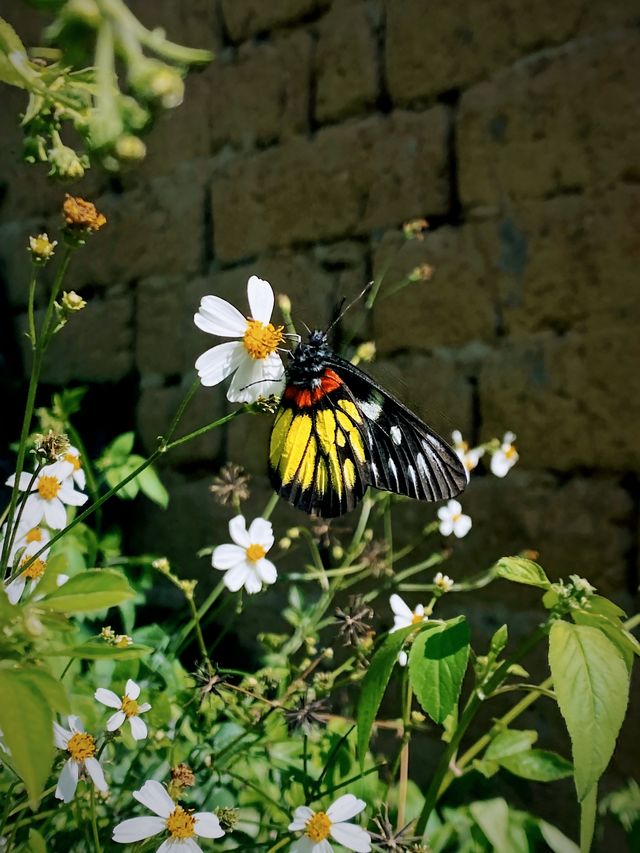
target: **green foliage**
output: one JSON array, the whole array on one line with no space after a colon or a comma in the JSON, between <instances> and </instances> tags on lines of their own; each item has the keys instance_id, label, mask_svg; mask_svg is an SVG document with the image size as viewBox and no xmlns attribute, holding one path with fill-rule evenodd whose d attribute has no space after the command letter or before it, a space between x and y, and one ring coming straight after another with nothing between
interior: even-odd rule
<instances>
[{"instance_id":1,"label":"green foliage","mask_svg":"<svg viewBox=\"0 0 640 853\"><path fill-rule=\"evenodd\" d=\"M538 564L531 560L521 557L510 557L499 560L494 569L497 576L516 583L538 587L544 589L549 589L550 583L543 569Z\"/></svg>"},{"instance_id":2,"label":"green foliage","mask_svg":"<svg viewBox=\"0 0 640 853\"><path fill-rule=\"evenodd\" d=\"M106 569L91 569L77 575L44 597L40 602L41 606L50 610L67 614L76 613L87 613L104 610L122 603L134 597L135 593L123 575L115 571Z\"/></svg>"},{"instance_id":3,"label":"green foliage","mask_svg":"<svg viewBox=\"0 0 640 853\"><path fill-rule=\"evenodd\" d=\"M435 722L441 724L455 710L467 665L469 653L469 630L465 617L461 616L439 625L429 626L429 630L423 630L412 645L409 660L409 668L411 684L418 700L425 711Z\"/></svg>"}]
</instances>

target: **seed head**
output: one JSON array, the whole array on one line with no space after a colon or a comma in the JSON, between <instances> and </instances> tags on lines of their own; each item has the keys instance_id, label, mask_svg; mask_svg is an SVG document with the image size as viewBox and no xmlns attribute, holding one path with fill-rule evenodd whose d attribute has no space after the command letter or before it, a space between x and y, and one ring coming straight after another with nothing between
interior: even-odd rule
<instances>
[{"instance_id":1,"label":"seed head","mask_svg":"<svg viewBox=\"0 0 640 853\"><path fill-rule=\"evenodd\" d=\"M368 622L374 615L373 609L363 601L362 597L358 595L349 597L349 604L344 608L336 607L335 614L339 627L339 632L345 646L358 646L367 637L373 633L372 627Z\"/></svg>"},{"instance_id":2,"label":"seed head","mask_svg":"<svg viewBox=\"0 0 640 853\"><path fill-rule=\"evenodd\" d=\"M55 462L68 451L70 444L68 436L63 433L58 433L53 430L49 430L47 434L36 434L34 438L35 451L38 456L49 463Z\"/></svg>"},{"instance_id":3,"label":"seed head","mask_svg":"<svg viewBox=\"0 0 640 853\"><path fill-rule=\"evenodd\" d=\"M77 238L84 238L90 233L99 231L106 223L106 218L102 213L98 212L94 204L79 197L73 197L67 193L63 206L63 216L67 235Z\"/></svg>"},{"instance_id":4,"label":"seed head","mask_svg":"<svg viewBox=\"0 0 640 853\"><path fill-rule=\"evenodd\" d=\"M210 490L218 504L225 505L234 502L241 502L250 498L250 491L248 486L250 478L241 466L233 462L229 462L223 466L219 473L214 479L210 487Z\"/></svg>"},{"instance_id":5,"label":"seed head","mask_svg":"<svg viewBox=\"0 0 640 853\"><path fill-rule=\"evenodd\" d=\"M301 730L308 735L312 730L314 725L325 724L325 719L321 715L327 711L327 706L325 700L310 699L308 694L303 697L298 698L296 707L292 709L285 711L285 718L290 732Z\"/></svg>"}]
</instances>

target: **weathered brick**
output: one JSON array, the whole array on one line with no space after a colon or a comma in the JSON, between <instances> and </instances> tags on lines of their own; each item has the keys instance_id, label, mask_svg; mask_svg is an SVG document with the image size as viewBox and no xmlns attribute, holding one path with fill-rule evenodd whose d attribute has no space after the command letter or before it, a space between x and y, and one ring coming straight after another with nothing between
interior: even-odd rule
<instances>
[{"instance_id":1,"label":"weathered brick","mask_svg":"<svg viewBox=\"0 0 640 853\"><path fill-rule=\"evenodd\" d=\"M311 47L311 36L306 32L298 31L258 45L248 44L241 47L237 56L221 57L212 69L211 104L211 135L213 146L218 148L231 142L248 148L257 143L272 142L285 135L306 130L308 125Z\"/></svg>"},{"instance_id":2,"label":"weathered brick","mask_svg":"<svg viewBox=\"0 0 640 853\"><path fill-rule=\"evenodd\" d=\"M495 337L495 288L493 282L493 274L481 249L474 224L458 228L444 226L426 234L424 239L407 241L398 230L385 234L375 253L374 276L383 276L383 283L373 310L373 325L376 343L382 353L407 348L430 349L436 346L460 346L476 340L489 341ZM425 264L431 271L431 278L410 282L409 276Z\"/></svg>"},{"instance_id":3,"label":"weathered brick","mask_svg":"<svg viewBox=\"0 0 640 853\"><path fill-rule=\"evenodd\" d=\"M567 471L583 466L593 469L619 471L640 470L640 450L636 438L640 425L640 374L628 368L640 358L640 344L635 327L628 329L612 326L583 333L571 332L561 337L546 332L516 341L507 341L486 358L480 377L480 392L483 433L486 438L510 429L517 433L523 467Z\"/></svg>"},{"instance_id":4,"label":"weathered brick","mask_svg":"<svg viewBox=\"0 0 640 853\"><path fill-rule=\"evenodd\" d=\"M137 427L147 453L151 452L158 447L158 436L167 434L168 427L190 386L190 380L186 379L181 386L162 387L158 386L142 387L136 413ZM210 423L221 417L225 412L224 394L222 388L207 388L201 387L190 401L173 437L177 439ZM207 462L213 466L221 451L225 426L211 430L203 435L169 451L163 459L163 464L173 467L184 463Z\"/></svg>"},{"instance_id":5,"label":"weathered brick","mask_svg":"<svg viewBox=\"0 0 640 853\"><path fill-rule=\"evenodd\" d=\"M318 41L316 49L316 90L315 117L319 122L332 121L348 115L359 113L374 104L378 94L378 76L376 39L367 4L361 0L346 0L346 2L335 4L322 20L318 29Z\"/></svg>"},{"instance_id":6,"label":"weathered brick","mask_svg":"<svg viewBox=\"0 0 640 853\"><path fill-rule=\"evenodd\" d=\"M468 90L461 99L458 126L458 154L460 193L465 207L488 205L499 209L507 199L538 198L553 194L592 187L605 188L619 181L636 181L640 175L637 152L640 142L640 93L634 83L640 76L640 36L632 31L568 45L525 60Z\"/></svg>"},{"instance_id":7,"label":"weathered brick","mask_svg":"<svg viewBox=\"0 0 640 853\"><path fill-rule=\"evenodd\" d=\"M436 107L426 112L416 114L399 111L385 117L376 117L321 131L313 140L293 139L277 148L248 159L234 162L213 180L214 236L217 256L224 261L232 261L271 248L340 237L346 233L365 234L374 229L393 226L412 216L444 213L448 205L446 142L448 118L444 107Z\"/></svg>"},{"instance_id":8,"label":"weathered brick","mask_svg":"<svg viewBox=\"0 0 640 853\"><path fill-rule=\"evenodd\" d=\"M216 51L220 43L219 23L215 4L207 0L156 0L152 5L145 0L130 0L127 4L133 12L145 26L152 30L160 27L166 31L168 39L191 48L206 49Z\"/></svg>"},{"instance_id":9,"label":"weathered brick","mask_svg":"<svg viewBox=\"0 0 640 853\"><path fill-rule=\"evenodd\" d=\"M86 308L76 316L72 316L62 331L55 336L48 351L42 373L42 381L58 385L64 385L73 381L115 382L126 376L133 369L133 298L131 293L115 288L105 294L104 298L92 298ZM21 333L20 338L23 349L25 370L30 362L29 343ZM20 330L26 330L26 315L19 317ZM38 312L38 323L42 318L42 312Z\"/></svg>"},{"instance_id":10,"label":"weathered brick","mask_svg":"<svg viewBox=\"0 0 640 853\"><path fill-rule=\"evenodd\" d=\"M467 84L514 58L514 50L510 42L510 23L501 0L481 3L467 0L453 4L440 3L428 4L421 0L389 0L387 7L387 21L385 51L387 85L393 101L399 104L406 104L417 99L432 97L437 94Z\"/></svg>"},{"instance_id":11,"label":"weathered brick","mask_svg":"<svg viewBox=\"0 0 640 853\"><path fill-rule=\"evenodd\" d=\"M221 0L221 5L225 26L232 41L238 42L258 33L262 33L278 26L295 22L319 11L328 4L330 0L280 0L276 3L266 3L261 0Z\"/></svg>"}]
</instances>

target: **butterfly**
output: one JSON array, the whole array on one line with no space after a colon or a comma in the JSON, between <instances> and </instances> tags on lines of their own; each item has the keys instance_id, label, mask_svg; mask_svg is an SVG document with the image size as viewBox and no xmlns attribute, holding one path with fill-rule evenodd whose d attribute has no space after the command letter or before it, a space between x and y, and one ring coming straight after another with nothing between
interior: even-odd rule
<instances>
[{"instance_id":1,"label":"butterfly","mask_svg":"<svg viewBox=\"0 0 640 853\"><path fill-rule=\"evenodd\" d=\"M271 431L269 453L269 471L272 484L278 494L298 509L325 518L337 517L354 509L370 486L423 501L437 501L456 497L469 482L466 469L453 449L405 406L360 369L337 355L329 345L326 332L314 329L306 342L299 341L286 368L286 384Z\"/></svg>"}]
</instances>

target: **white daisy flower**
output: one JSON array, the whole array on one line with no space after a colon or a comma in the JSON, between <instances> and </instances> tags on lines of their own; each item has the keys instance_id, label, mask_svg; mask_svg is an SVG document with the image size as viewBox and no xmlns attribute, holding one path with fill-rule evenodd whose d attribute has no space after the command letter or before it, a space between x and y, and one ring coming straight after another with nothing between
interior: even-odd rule
<instances>
[{"instance_id":1,"label":"white daisy flower","mask_svg":"<svg viewBox=\"0 0 640 853\"><path fill-rule=\"evenodd\" d=\"M66 452L60 457L60 461L68 462L72 467L70 475L79 489L84 490L86 486L86 476L82 466L81 458L79 450L73 446L69 446Z\"/></svg>"},{"instance_id":2,"label":"white daisy flower","mask_svg":"<svg viewBox=\"0 0 640 853\"><path fill-rule=\"evenodd\" d=\"M229 533L234 544L224 544L213 549L212 564L214 568L225 571L224 584L230 591L235 592L244 587L248 594L260 593L263 585L273 584L277 578L276 566L264 557L275 543L271 523L263 518L253 520L247 531L245 519L241 514L229 521Z\"/></svg>"},{"instance_id":3,"label":"white daisy flower","mask_svg":"<svg viewBox=\"0 0 640 853\"><path fill-rule=\"evenodd\" d=\"M390 598L390 605L394 615L394 624L389 633L392 633L402 628L428 621L428 617L424 612L424 606L419 603L413 611L410 608L399 595L393 594Z\"/></svg>"},{"instance_id":4,"label":"white daisy flower","mask_svg":"<svg viewBox=\"0 0 640 853\"><path fill-rule=\"evenodd\" d=\"M141 740L147 737L147 726L139 715L148 711L152 706L148 703L137 703L140 695L140 687L131 678L126 681L124 696L120 697L110 689L98 688L94 694L95 699L108 707L118 709L109 719L106 725L107 730L111 732L120 728L128 718L132 736L137 740Z\"/></svg>"},{"instance_id":5,"label":"white daisy flower","mask_svg":"<svg viewBox=\"0 0 640 853\"><path fill-rule=\"evenodd\" d=\"M26 524L21 519L12 548L9 555L9 565L13 565L16 555L23 549L19 557L31 557L44 545L50 540L50 534L44 527ZM3 536L0 545L7 533L6 524L3 529Z\"/></svg>"},{"instance_id":6,"label":"white daisy flower","mask_svg":"<svg viewBox=\"0 0 640 853\"><path fill-rule=\"evenodd\" d=\"M483 447L470 448L469 444L463 438L460 430L454 430L452 434L453 447L460 460L463 464L468 474L477 467L480 459L485 452Z\"/></svg>"},{"instance_id":7,"label":"white daisy flower","mask_svg":"<svg viewBox=\"0 0 640 853\"><path fill-rule=\"evenodd\" d=\"M45 466L38 474L33 484L32 489L26 499L22 517L25 523L32 527L38 525L44 518L48 526L54 529L63 529L66 524L66 512L65 505L81 506L88 500L88 496L74 490L72 481L68 479L73 470L71 463L64 461L59 461L51 465ZM20 476L19 491L27 491L32 479L32 475L24 471ZM15 482L15 475L11 475L5 485L13 486Z\"/></svg>"},{"instance_id":8,"label":"white daisy flower","mask_svg":"<svg viewBox=\"0 0 640 853\"><path fill-rule=\"evenodd\" d=\"M194 316L194 322L201 330L214 335L242 339L220 344L208 350L196 360L195 366L203 386L214 386L235 372L227 393L227 399L233 402L253 402L260 397L279 396L284 388L284 367L277 350L284 338L282 327L276 327L270 322L274 304L274 295L270 283L252 275L248 280L247 291L251 317L245 318L230 302L211 294L202 298L199 310Z\"/></svg>"},{"instance_id":9,"label":"white daisy flower","mask_svg":"<svg viewBox=\"0 0 640 853\"><path fill-rule=\"evenodd\" d=\"M472 526L472 520L470 516L462 513L462 507L459 501L453 499L448 501L447 505L438 509L437 515L440 520L439 529L441 535L446 536L453 534L458 538L463 538L468 533Z\"/></svg>"},{"instance_id":10,"label":"white daisy flower","mask_svg":"<svg viewBox=\"0 0 640 853\"><path fill-rule=\"evenodd\" d=\"M31 594L42 578L46 570L48 551L45 551L40 557L36 559L9 583L4 587L8 598L12 604L16 604L20 599L28 582L29 584L29 592ZM31 554L25 554L21 559L20 564L21 566L30 560L33 554L33 550Z\"/></svg>"},{"instance_id":11,"label":"white daisy flower","mask_svg":"<svg viewBox=\"0 0 640 853\"><path fill-rule=\"evenodd\" d=\"M401 650L398 654L397 659L398 664L402 667L406 667L408 660L408 655L405 650Z\"/></svg>"},{"instance_id":12,"label":"white daisy flower","mask_svg":"<svg viewBox=\"0 0 640 853\"><path fill-rule=\"evenodd\" d=\"M437 572L433 580L434 585L440 590L444 593L450 591L454 584L454 581L447 575L441 572Z\"/></svg>"},{"instance_id":13,"label":"white daisy flower","mask_svg":"<svg viewBox=\"0 0 640 853\"><path fill-rule=\"evenodd\" d=\"M293 832L303 829L305 834L291 845L289 853L333 853L333 848L326 839L330 836L348 850L354 850L360 853L367 853L371 848L371 840L369 833L354 823L345 822L360 813L366 806L365 800L359 800L351 794L345 794L331 804L325 812L314 812L307 806L298 806L288 827Z\"/></svg>"},{"instance_id":14,"label":"white daisy flower","mask_svg":"<svg viewBox=\"0 0 640 853\"><path fill-rule=\"evenodd\" d=\"M67 751L69 757L61 772L55 793L55 797L67 803L73 800L79 778L88 775L97 789L103 793L108 790L103 771L98 761L95 757L96 749L96 742L93 736L85 732L77 716L68 716L68 730L54 721L54 742L59 749Z\"/></svg>"},{"instance_id":15,"label":"white daisy flower","mask_svg":"<svg viewBox=\"0 0 640 853\"><path fill-rule=\"evenodd\" d=\"M327 840L329 836L338 843L349 850L366 853L371 850L370 836L364 829L347 821L361 812L367 804L350 793L340 797L324 812L315 812L306 806L301 806L296 809L292 821L287 828L291 831L304 830L304 835L293 843L289 853L333 853L333 847Z\"/></svg>"},{"instance_id":16,"label":"white daisy flower","mask_svg":"<svg viewBox=\"0 0 640 853\"><path fill-rule=\"evenodd\" d=\"M516 437L514 433L510 432L505 432L502 442L498 450L494 452L491 458L490 467L493 474L500 478L505 477L509 470L515 465L519 458L519 455L516 450L514 444Z\"/></svg>"},{"instance_id":17,"label":"white daisy flower","mask_svg":"<svg viewBox=\"0 0 640 853\"><path fill-rule=\"evenodd\" d=\"M201 812L191 813L173 801L166 790L158 781L146 781L141 789L133 792L133 797L154 813L157 817L148 816L132 818L119 823L113 830L113 841L123 844L128 844L146 839L163 832L168 832L169 836L157 849L157 853L202 853L201 847L194 841L194 836L213 839L224 836L218 817L210 812Z\"/></svg>"}]
</instances>

